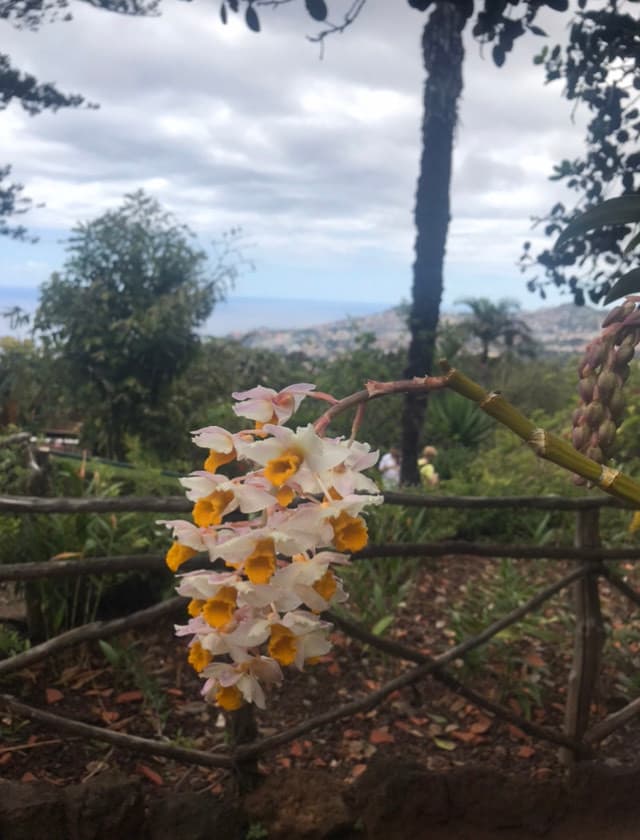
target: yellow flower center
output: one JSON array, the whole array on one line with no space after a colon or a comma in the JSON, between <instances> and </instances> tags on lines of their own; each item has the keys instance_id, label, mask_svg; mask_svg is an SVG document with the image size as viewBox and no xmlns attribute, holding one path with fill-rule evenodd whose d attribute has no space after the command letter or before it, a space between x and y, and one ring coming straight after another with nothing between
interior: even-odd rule
<instances>
[{"instance_id":1,"label":"yellow flower center","mask_svg":"<svg viewBox=\"0 0 640 840\"><path fill-rule=\"evenodd\" d=\"M209 455L204 463L204 469L212 473L216 473L217 468L234 460L236 456L236 453L233 447L229 453L218 452L215 450L210 450Z\"/></svg>"},{"instance_id":2,"label":"yellow flower center","mask_svg":"<svg viewBox=\"0 0 640 840\"><path fill-rule=\"evenodd\" d=\"M290 488L285 486L279 489L276 494L276 499L279 505L283 507L287 507L291 503L295 497L295 492Z\"/></svg>"},{"instance_id":3,"label":"yellow flower center","mask_svg":"<svg viewBox=\"0 0 640 840\"><path fill-rule=\"evenodd\" d=\"M368 534L366 525L364 521L361 517L353 517L343 511L338 517L329 519L334 531L334 545L338 551L356 552L365 547L368 541Z\"/></svg>"},{"instance_id":4,"label":"yellow flower center","mask_svg":"<svg viewBox=\"0 0 640 840\"><path fill-rule=\"evenodd\" d=\"M201 614L205 601L200 599L192 599L187 606L187 610L188 614L192 617L196 617Z\"/></svg>"},{"instance_id":5,"label":"yellow flower center","mask_svg":"<svg viewBox=\"0 0 640 840\"><path fill-rule=\"evenodd\" d=\"M196 525L200 527L206 527L220 524L223 516L223 512L234 497L233 491L215 491L208 496L197 501L194 506L193 511L193 519Z\"/></svg>"},{"instance_id":6,"label":"yellow flower center","mask_svg":"<svg viewBox=\"0 0 640 840\"><path fill-rule=\"evenodd\" d=\"M279 488L297 472L302 462L303 458L296 451L290 450L285 452L278 457L267 462L263 472L265 476L275 487Z\"/></svg>"},{"instance_id":7,"label":"yellow flower center","mask_svg":"<svg viewBox=\"0 0 640 840\"><path fill-rule=\"evenodd\" d=\"M326 601L329 602L337 590L337 583L334 575L331 570L327 569L321 578L314 583L312 588Z\"/></svg>"},{"instance_id":8,"label":"yellow flower center","mask_svg":"<svg viewBox=\"0 0 640 840\"><path fill-rule=\"evenodd\" d=\"M234 711L240 708L243 704L243 697L241 691L234 685L226 687L221 687L215 695L215 702L220 706L227 711Z\"/></svg>"},{"instance_id":9,"label":"yellow flower center","mask_svg":"<svg viewBox=\"0 0 640 840\"><path fill-rule=\"evenodd\" d=\"M202 614L206 622L211 626L217 629L224 627L231 619L236 609L237 593L236 589L232 587L221 587L213 597L208 599L204 604L202 608Z\"/></svg>"},{"instance_id":10,"label":"yellow flower center","mask_svg":"<svg viewBox=\"0 0 640 840\"><path fill-rule=\"evenodd\" d=\"M197 554L195 550L187 546L174 542L168 551L165 560L166 564L171 571L175 573L181 565Z\"/></svg>"},{"instance_id":11,"label":"yellow flower center","mask_svg":"<svg viewBox=\"0 0 640 840\"><path fill-rule=\"evenodd\" d=\"M275 549L273 539L269 538L265 538L257 541L253 552L244 560L244 571L252 584L266 584L270 579L276 570L276 562Z\"/></svg>"},{"instance_id":12,"label":"yellow flower center","mask_svg":"<svg viewBox=\"0 0 640 840\"><path fill-rule=\"evenodd\" d=\"M199 673L212 661L212 655L208 650L204 649L199 641L194 641L189 650L188 660L189 664Z\"/></svg>"},{"instance_id":13,"label":"yellow flower center","mask_svg":"<svg viewBox=\"0 0 640 840\"><path fill-rule=\"evenodd\" d=\"M279 663L284 666L292 664L295 660L297 649L297 641L295 636L289 629L282 625L278 624L274 624L271 629L271 635L268 647L269 655Z\"/></svg>"}]
</instances>

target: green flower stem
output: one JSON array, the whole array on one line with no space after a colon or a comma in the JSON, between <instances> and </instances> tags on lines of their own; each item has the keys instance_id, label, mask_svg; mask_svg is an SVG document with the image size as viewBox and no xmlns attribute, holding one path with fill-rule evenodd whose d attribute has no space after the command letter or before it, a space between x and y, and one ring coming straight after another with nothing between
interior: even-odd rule
<instances>
[{"instance_id":1,"label":"green flower stem","mask_svg":"<svg viewBox=\"0 0 640 840\"><path fill-rule=\"evenodd\" d=\"M640 484L622 473L603 466L575 450L569 442L556 435L536 426L514 407L498 392L488 392L479 385L456 370L451 368L446 360L441 360L441 366L445 374L446 386L468 399L475 401L483 411L514 432L532 448L536 455L588 480L609 494L640 507Z\"/></svg>"}]
</instances>

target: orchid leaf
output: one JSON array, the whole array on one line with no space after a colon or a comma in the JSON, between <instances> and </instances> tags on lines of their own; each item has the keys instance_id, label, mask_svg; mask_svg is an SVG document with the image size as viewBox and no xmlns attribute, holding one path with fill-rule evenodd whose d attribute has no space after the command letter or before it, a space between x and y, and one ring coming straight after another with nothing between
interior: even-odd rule
<instances>
[{"instance_id":1,"label":"orchid leaf","mask_svg":"<svg viewBox=\"0 0 640 840\"><path fill-rule=\"evenodd\" d=\"M640 195L627 195L610 199L580 215L569 224L557 239L555 249L564 244L567 240L582 234L591 229L605 225L616 225L640 222Z\"/></svg>"},{"instance_id":2,"label":"orchid leaf","mask_svg":"<svg viewBox=\"0 0 640 840\"><path fill-rule=\"evenodd\" d=\"M636 268L623 275L613 286L607 294L603 302L606 305L624 296L640 292L640 268Z\"/></svg>"}]
</instances>

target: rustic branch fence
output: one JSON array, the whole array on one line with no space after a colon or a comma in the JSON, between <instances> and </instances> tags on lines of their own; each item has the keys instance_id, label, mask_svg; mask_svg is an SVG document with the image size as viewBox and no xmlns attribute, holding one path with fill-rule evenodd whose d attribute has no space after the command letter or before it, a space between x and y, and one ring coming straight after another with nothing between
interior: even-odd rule
<instances>
[{"instance_id":1,"label":"rustic branch fence","mask_svg":"<svg viewBox=\"0 0 640 840\"><path fill-rule=\"evenodd\" d=\"M559 746L564 764L570 768L576 761L593 756L593 747L640 712L640 697L590 727L589 717L599 672L604 635L599 593L599 578L603 578L639 607L640 594L605 564L622 560L637 560L640 556L638 548L602 548L599 533L600 509L626 507L612 498L516 497L446 497L385 492L385 503L420 508L565 510L576 512L575 545L571 546L491 545L462 541L448 541L407 544L370 545L353 558L410 557L434 558L457 554L467 557L511 557L516 558L574 560L572 570L541 590L532 598L480 632L433 658L403 644L374 635L355 622L329 612L326 617L343 632L394 657L414 663L414 667L366 695L308 719L284 731L248 743L236 738L235 747L217 753L179 747L165 742L133 736L86 724L25 704L9 694L0 694L0 702L8 711L59 731L108 743L140 753L163 756L185 763L227 768L248 767L259 755L319 727L374 707L395 691L429 677L496 717L515 725L527 734ZM564 725L562 731L536 724L464 685L445 668L453 661L459 660L535 610L561 590L571 588L576 618L573 661L568 682ZM0 662L0 677L7 676L77 644L109 637L183 612L188 599L177 597L117 620L93 622L66 632ZM134 512L188 513L192 505L183 497L153 498L86 498L80 499L0 496L0 514L46 514ZM0 582L105 574L127 570L162 569L165 558L158 555L133 555L5 564L0 566ZM196 557L184 569L205 568L208 564Z\"/></svg>"}]
</instances>

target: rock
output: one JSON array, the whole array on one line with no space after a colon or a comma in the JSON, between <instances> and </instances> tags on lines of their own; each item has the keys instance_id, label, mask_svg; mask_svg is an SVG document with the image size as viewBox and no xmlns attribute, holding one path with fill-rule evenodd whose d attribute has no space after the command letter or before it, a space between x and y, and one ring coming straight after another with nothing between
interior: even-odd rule
<instances>
[{"instance_id":1,"label":"rock","mask_svg":"<svg viewBox=\"0 0 640 840\"><path fill-rule=\"evenodd\" d=\"M47 840L68 840L64 802L59 791L44 783L18 783L3 781L0 784L0 837L4 840L36 840L42 836L45 828Z\"/></svg>"},{"instance_id":2,"label":"rock","mask_svg":"<svg viewBox=\"0 0 640 840\"><path fill-rule=\"evenodd\" d=\"M447 786L445 776L430 771L416 763L409 763L398 759L378 757L374 759L360 778L356 781L349 799L353 812L359 815L366 832L367 840L403 840L423 837L428 827L449 821L450 812Z\"/></svg>"},{"instance_id":3,"label":"rock","mask_svg":"<svg viewBox=\"0 0 640 840\"><path fill-rule=\"evenodd\" d=\"M141 784L139 780L129 778L116 771L107 771L92 779L90 783L70 786L63 793L66 810L68 830L67 840L112 840L116 838L139 837L142 833L145 817Z\"/></svg>"},{"instance_id":4,"label":"rock","mask_svg":"<svg viewBox=\"0 0 640 840\"><path fill-rule=\"evenodd\" d=\"M249 821L264 826L268 833L269 840L336 840L350 835L352 823L349 811L342 795L343 785L326 771L294 769L268 776L260 787L245 797L244 804Z\"/></svg>"},{"instance_id":5,"label":"rock","mask_svg":"<svg viewBox=\"0 0 640 840\"><path fill-rule=\"evenodd\" d=\"M147 825L147 837L151 840L175 840L179 838L186 840L236 840L244 836L245 821L237 803L229 799L221 801L208 794L199 794L190 792L182 794L170 794L151 804ZM124 839L127 835L119 835Z\"/></svg>"}]
</instances>

